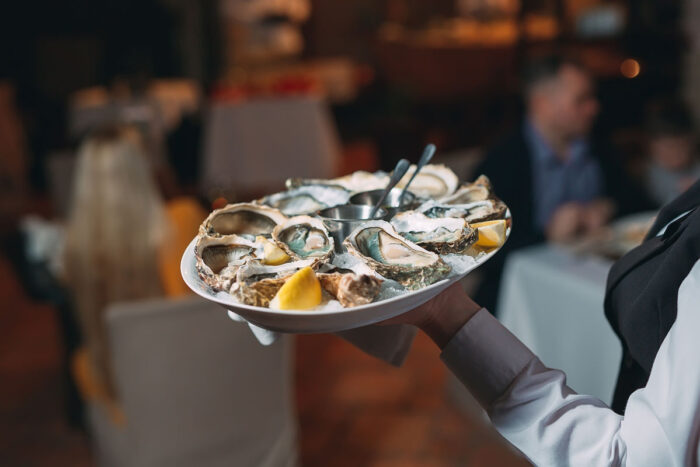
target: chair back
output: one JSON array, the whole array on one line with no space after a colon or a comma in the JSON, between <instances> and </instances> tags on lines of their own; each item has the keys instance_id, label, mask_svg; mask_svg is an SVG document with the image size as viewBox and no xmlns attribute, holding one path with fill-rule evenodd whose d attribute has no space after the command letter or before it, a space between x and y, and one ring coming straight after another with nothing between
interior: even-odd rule
<instances>
[{"instance_id":1,"label":"chair back","mask_svg":"<svg viewBox=\"0 0 700 467\"><path fill-rule=\"evenodd\" d=\"M177 300L158 300L116 304L109 308L106 315L118 396L126 417L130 466L168 467L187 466L296 466L296 424L293 408L291 339L285 337L268 347L260 345L251 334L247 326L231 321L223 309L198 297Z\"/></svg>"},{"instance_id":2,"label":"chair back","mask_svg":"<svg viewBox=\"0 0 700 467\"><path fill-rule=\"evenodd\" d=\"M218 190L234 190L244 193L262 189L280 189L288 177L327 178L334 176L339 167L340 153L337 133L330 113L321 99L309 97L259 99L240 103L212 103L205 120L204 143L200 187L206 194Z\"/></svg>"}]
</instances>

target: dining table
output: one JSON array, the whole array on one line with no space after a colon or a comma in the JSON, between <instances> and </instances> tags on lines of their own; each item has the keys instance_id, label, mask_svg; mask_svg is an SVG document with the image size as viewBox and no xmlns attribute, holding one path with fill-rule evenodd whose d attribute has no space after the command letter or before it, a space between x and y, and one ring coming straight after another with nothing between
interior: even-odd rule
<instances>
[{"instance_id":1,"label":"dining table","mask_svg":"<svg viewBox=\"0 0 700 467\"><path fill-rule=\"evenodd\" d=\"M504 268L496 315L501 322L539 357L547 367L561 369L566 373L567 383L576 392L595 396L607 404L611 403L622 354L621 345L604 315L603 305L607 275L612 264L610 260L595 255L575 252L562 246L542 245L516 251L507 258Z\"/></svg>"}]
</instances>

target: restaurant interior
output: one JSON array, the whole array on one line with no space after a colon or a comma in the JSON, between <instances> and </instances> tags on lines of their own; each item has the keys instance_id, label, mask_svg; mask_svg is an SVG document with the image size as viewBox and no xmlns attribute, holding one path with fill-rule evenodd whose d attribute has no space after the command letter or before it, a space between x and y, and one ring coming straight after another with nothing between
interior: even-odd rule
<instances>
[{"instance_id":1,"label":"restaurant interior","mask_svg":"<svg viewBox=\"0 0 700 467\"><path fill-rule=\"evenodd\" d=\"M613 262L641 242L658 209L700 177L695 121L700 115L700 6L691 0L205 0L75 0L68 2L40 0L4 5L0 23L0 292L0 466L481 466L530 465L526 457L497 433L463 384L440 362L440 350L426 335L417 332L405 356L390 362L344 335L328 333L260 334L227 316L226 309L195 294L181 277L180 259L211 210L284 191L287 178L329 180L360 171L389 175L402 158L416 165L427 144L436 145L432 164L448 166L460 181L471 182L485 172L512 215L512 244L495 254L492 269L477 269L461 279L462 286L551 367L565 369L572 389L611 402L622 350L602 311L606 277ZM510 135L533 123L540 77L527 74L533 63L555 63L555 74L566 67L591 86L589 124L580 138L605 143L606 155L621 171L608 192L618 207L635 194L627 209L609 209L595 226L543 234L538 241L518 241L518 228L539 222L520 220L534 213L516 210L518 195L504 180L531 179L530 173L501 165L496 176L484 168ZM141 157L121 167L104 158L106 154L137 147ZM170 227L156 253L149 249L160 215ZM83 311L98 303L93 322ZM110 169L113 175L100 180L98 171ZM534 189L545 198L555 191Z\"/></svg>"}]
</instances>

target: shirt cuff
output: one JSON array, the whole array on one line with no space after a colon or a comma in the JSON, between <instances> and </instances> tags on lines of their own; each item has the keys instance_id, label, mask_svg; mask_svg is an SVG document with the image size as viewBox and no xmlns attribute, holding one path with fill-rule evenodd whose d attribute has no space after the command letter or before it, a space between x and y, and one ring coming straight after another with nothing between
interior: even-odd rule
<instances>
[{"instance_id":1,"label":"shirt cuff","mask_svg":"<svg viewBox=\"0 0 700 467\"><path fill-rule=\"evenodd\" d=\"M512 382L535 356L524 344L490 314L487 310L483 308L470 319L445 346L441 354L441 359L471 392L474 397L485 407L489 407L494 401L504 394Z\"/></svg>"}]
</instances>

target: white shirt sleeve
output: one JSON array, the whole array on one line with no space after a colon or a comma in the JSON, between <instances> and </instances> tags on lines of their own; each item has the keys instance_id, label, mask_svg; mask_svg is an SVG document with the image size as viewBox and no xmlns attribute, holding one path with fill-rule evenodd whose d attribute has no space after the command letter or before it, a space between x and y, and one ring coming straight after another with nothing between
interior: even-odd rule
<instances>
[{"instance_id":1,"label":"white shirt sleeve","mask_svg":"<svg viewBox=\"0 0 700 467\"><path fill-rule=\"evenodd\" d=\"M496 428L536 464L542 466L598 466L619 465L642 466L665 466L698 465L700 441L700 260L679 287L677 318L659 349L646 387L635 391L628 400L624 417L616 414L597 398L577 394L567 386L564 372L546 368L532 352L486 311L482 310L464 326L443 350L442 358L487 410Z\"/></svg>"}]
</instances>

